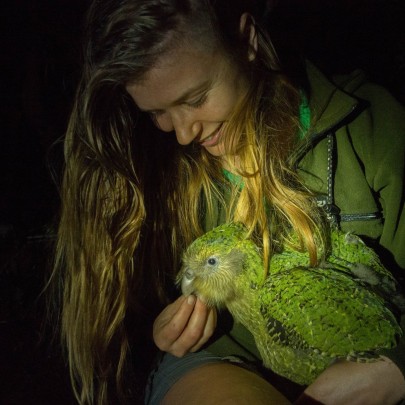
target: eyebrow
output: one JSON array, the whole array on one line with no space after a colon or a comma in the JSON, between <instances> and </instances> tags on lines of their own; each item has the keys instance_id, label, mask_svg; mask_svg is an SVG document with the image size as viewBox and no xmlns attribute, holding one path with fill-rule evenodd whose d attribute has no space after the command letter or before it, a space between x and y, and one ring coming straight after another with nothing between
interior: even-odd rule
<instances>
[{"instance_id":1,"label":"eyebrow","mask_svg":"<svg viewBox=\"0 0 405 405\"><path fill-rule=\"evenodd\" d=\"M212 81L211 80L207 80L202 83L194 87L188 89L179 97L174 101L170 104L173 105L178 105L183 103L191 97L203 92L206 92L210 89L212 85ZM143 112L149 113L161 111L165 111L161 109L143 109L138 106L139 110Z\"/></svg>"}]
</instances>

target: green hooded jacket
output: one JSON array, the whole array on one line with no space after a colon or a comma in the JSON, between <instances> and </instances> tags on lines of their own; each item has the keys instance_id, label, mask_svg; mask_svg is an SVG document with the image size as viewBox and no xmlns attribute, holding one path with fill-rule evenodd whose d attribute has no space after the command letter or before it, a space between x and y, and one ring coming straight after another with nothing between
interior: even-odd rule
<instances>
[{"instance_id":1,"label":"green hooded jacket","mask_svg":"<svg viewBox=\"0 0 405 405\"><path fill-rule=\"evenodd\" d=\"M379 253L386 265L401 282L405 274L405 221L404 196L405 108L382 87L368 83L362 71L356 71L347 76L337 77L332 83L312 65L308 63L307 68L310 85L309 104L311 119L309 127L301 146L297 170L307 186L319 195L318 202L327 212L330 219L343 229L359 235ZM224 314L220 314L221 319L215 335L207 345L207 350L221 356L237 356L247 360L260 363L260 357L251 334L242 325L234 323ZM381 353L393 360L405 375L405 340L403 339L396 348ZM405 331L405 316L401 325Z\"/></svg>"}]
</instances>

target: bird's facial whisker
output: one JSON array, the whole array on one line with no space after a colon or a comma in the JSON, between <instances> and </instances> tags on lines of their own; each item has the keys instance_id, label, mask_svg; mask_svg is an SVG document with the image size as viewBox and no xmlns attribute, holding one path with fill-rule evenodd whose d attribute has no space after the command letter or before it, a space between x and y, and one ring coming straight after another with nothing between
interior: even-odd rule
<instances>
[{"instance_id":1,"label":"bird's facial whisker","mask_svg":"<svg viewBox=\"0 0 405 405\"><path fill-rule=\"evenodd\" d=\"M195 278L195 273L190 269L186 269L181 280L181 290L184 295L191 295L194 291L194 289L193 282Z\"/></svg>"},{"instance_id":2,"label":"bird's facial whisker","mask_svg":"<svg viewBox=\"0 0 405 405\"><path fill-rule=\"evenodd\" d=\"M191 269L187 269L184 274L184 278L186 278L186 279L191 281L192 280L195 278L195 274L194 273Z\"/></svg>"}]
</instances>

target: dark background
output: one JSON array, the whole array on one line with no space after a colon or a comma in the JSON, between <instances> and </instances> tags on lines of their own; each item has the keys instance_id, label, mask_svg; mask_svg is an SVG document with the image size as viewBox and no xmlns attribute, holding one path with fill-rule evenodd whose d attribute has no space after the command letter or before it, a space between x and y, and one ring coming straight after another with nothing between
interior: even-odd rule
<instances>
[{"instance_id":1,"label":"dark background","mask_svg":"<svg viewBox=\"0 0 405 405\"><path fill-rule=\"evenodd\" d=\"M0 53L2 73L0 81L1 110L0 143L0 405L72 404L66 369L56 341L52 343L52 327L45 324L44 297L40 294L49 271L53 230L58 209L58 196L56 184L62 161L60 138L64 131L80 69L80 37L83 14L87 4L86 0L15 0L1 4ZM405 22L404 1L340 0L280 0L278 25L285 25L285 41L300 48L328 74L349 72L355 68L362 68L370 79L388 88L405 105Z\"/></svg>"}]
</instances>

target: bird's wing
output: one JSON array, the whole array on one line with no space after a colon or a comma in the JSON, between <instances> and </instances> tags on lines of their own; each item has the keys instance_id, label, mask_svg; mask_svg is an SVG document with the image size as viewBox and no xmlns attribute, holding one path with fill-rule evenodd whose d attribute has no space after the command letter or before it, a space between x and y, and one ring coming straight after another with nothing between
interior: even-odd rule
<instances>
[{"instance_id":1,"label":"bird's wing","mask_svg":"<svg viewBox=\"0 0 405 405\"><path fill-rule=\"evenodd\" d=\"M359 353L395 345L400 330L395 318L392 314L384 305L384 301L372 292L364 288L351 278L339 272L335 272L329 269L314 269L297 267L292 269L278 273L268 278L260 293L261 312L265 322L276 320L283 326L283 330L291 336L290 340L284 338L285 343L292 342L299 347L311 347L320 352L327 353L335 357L339 357L355 351Z\"/></svg>"}]
</instances>

